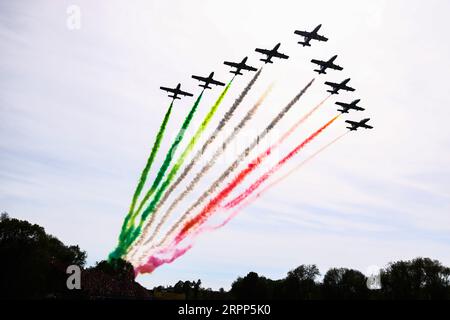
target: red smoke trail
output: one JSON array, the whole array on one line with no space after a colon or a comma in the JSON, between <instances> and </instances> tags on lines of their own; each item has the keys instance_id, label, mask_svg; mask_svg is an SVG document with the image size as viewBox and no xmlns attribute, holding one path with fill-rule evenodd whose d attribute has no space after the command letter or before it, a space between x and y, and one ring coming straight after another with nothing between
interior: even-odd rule
<instances>
[{"instance_id":1,"label":"red smoke trail","mask_svg":"<svg viewBox=\"0 0 450 320\"><path fill-rule=\"evenodd\" d=\"M153 255L149 258L145 264L139 266L134 269L136 275L140 273L142 274L145 273L151 273L157 268L163 264L170 263L171 263L178 258L186 253L192 246L192 244L184 248L180 249L174 249L174 252L172 256L168 258L159 258L154 255ZM170 248L159 251L159 253L163 253L167 252L174 247L170 247Z\"/></svg>"},{"instance_id":2,"label":"red smoke trail","mask_svg":"<svg viewBox=\"0 0 450 320\"><path fill-rule=\"evenodd\" d=\"M240 205L237 209L232 212L222 223L214 226L202 226L190 234L192 240L205 231L211 231L219 229L225 225L247 206L257 199L263 193L283 180L295 171L303 166L314 158L320 153L343 137L347 132L339 136L329 143L321 148L287 173L267 186L253 197L243 203L241 202L244 200L266 180L274 173L278 170L289 160L299 152L302 148L316 137L339 117L339 115L333 118L311 135L295 148L286 156L248 188L241 194L222 207L224 209L230 209ZM200 216L205 210L190 221L195 220L199 222L191 223L189 229L187 229L187 223L170 245L164 248L159 250L149 258L146 262L135 269L136 273L150 273L158 267L163 264L172 262L179 257L183 255L193 246L193 242L183 249L176 249L176 246L186 237L189 230L205 221L207 217L202 220ZM162 259L155 256L158 254L166 254L172 251L173 253L170 258ZM221 197L220 193L216 198Z\"/></svg>"},{"instance_id":3,"label":"red smoke trail","mask_svg":"<svg viewBox=\"0 0 450 320\"><path fill-rule=\"evenodd\" d=\"M245 208L251 204L259 198L263 194L272 188L280 183L296 171L298 170L308 163L321 153L333 145L351 131L347 131L336 138L331 141L309 156L299 164L286 173L263 188L262 190L255 194L251 198L244 202L236 203L236 198L221 207L224 212L227 210L234 208L238 206L232 213L227 216L225 220L218 224L217 225L209 226L204 225L199 228L192 234L191 238L194 238L200 234L209 231L213 231L217 230L221 228L227 224L239 213ZM174 243L168 247L157 252L167 252L174 249Z\"/></svg>"},{"instance_id":4,"label":"red smoke trail","mask_svg":"<svg viewBox=\"0 0 450 320\"><path fill-rule=\"evenodd\" d=\"M264 182L277 171L283 166L286 161L301 150L304 146L313 139L319 134L340 116L336 116L321 128L313 134L289 154L284 158L277 163L272 169L267 172L262 176L242 193L238 196L233 199L223 206L223 208L228 209L234 208L238 205L249 196ZM279 183L290 175L295 171L302 167L314 158L320 153L346 135L350 131L347 131L330 142L311 155L306 159L298 165L284 175L273 182L267 186L257 194L255 198L250 202L253 202L257 198L264 192Z\"/></svg>"},{"instance_id":5,"label":"red smoke trail","mask_svg":"<svg viewBox=\"0 0 450 320\"><path fill-rule=\"evenodd\" d=\"M187 221L175 239L176 244L177 243L181 242L186 236L191 229L205 222L207 218L213 214L215 210L220 204L234 189L238 185L244 180L246 176L254 170L262 161L265 158L272 152L273 146L272 146L250 163L215 197L206 205L198 215ZM236 198L231 202L237 204L246 198L268 178L303 148L308 143L311 141L336 120L339 116L338 114L305 140L280 161L270 170L259 179L242 194Z\"/></svg>"},{"instance_id":6,"label":"red smoke trail","mask_svg":"<svg viewBox=\"0 0 450 320\"><path fill-rule=\"evenodd\" d=\"M280 177L265 187L254 196L243 204L238 210L240 211L258 198L264 193L275 186L282 182L282 181L288 177L293 173L301 168L312 160L318 155L349 133L351 131L347 131L328 143L312 154L302 162ZM223 207L229 207L229 202ZM234 213L229 216L235 216Z\"/></svg>"},{"instance_id":7,"label":"red smoke trail","mask_svg":"<svg viewBox=\"0 0 450 320\"><path fill-rule=\"evenodd\" d=\"M157 246L161 247L168 239L172 239L174 235L178 232L180 226L189 218L190 214L200 206L205 200L211 196L222 183L224 181L228 178L255 147L259 145L260 140L266 137L266 136L301 98L312 84L315 80L313 79L295 96L289 102L272 120L265 128L239 155L235 160L210 186L181 216L172 226L165 236L157 245ZM153 249L156 246L152 246Z\"/></svg>"},{"instance_id":8,"label":"red smoke trail","mask_svg":"<svg viewBox=\"0 0 450 320\"><path fill-rule=\"evenodd\" d=\"M255 201L262 195L270 189L279 184L293 173L301 168L312 160L318 155L349 133L351 131L347 131L336 138L312 154L306 159L295 167L265 187L246 201L240 203L239 207L234 210L225 220L218 225L209 227L203 227L198 231L213 231L223 227L245 208L251 204ZM238 204L235 203L235 198L222 207L224 209L230 209L235 208Z\"/></svg>"}]
</instances>

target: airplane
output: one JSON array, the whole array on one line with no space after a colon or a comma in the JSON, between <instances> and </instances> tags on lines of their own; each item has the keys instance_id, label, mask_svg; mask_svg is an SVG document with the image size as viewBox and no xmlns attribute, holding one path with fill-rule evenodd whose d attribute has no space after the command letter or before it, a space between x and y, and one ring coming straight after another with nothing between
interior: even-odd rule
<instances>
[{"instance_id":1,"label":"airplane","mask_svg":"<svg viewBox=\"0 0 450 320\"><path fill-rule=\"evenodd\" d=\"M248 57L246 57L239 63L225 61L224 64L233 67L237 69L235 70L230 71L230 73L237 75L242 75L244 74L240 72L241 70L252 71L257 71L257 69L246 64Z\"/></svg>"},{"instance_id":2,"label":"airplane","mask_svg":"<svg viewBox=\"0 0 450 320\"><path fill-rule=\"evenodd\" d=\"M180 89L181 85L180 83L175 87L177 88L174 88L160 87L160 89L168 92L172 94L171 96L169 93L169 97L172 98L174 99L172 100L178 99L182 99L177 95L188 96L193 96L193 94L183 91Z\"/></svg>"},{"instance_id":3,"label":"airplane","mask_svg":"<svg viewBox=\"0 0 450 320\"><path fill-rule=\"evenodd\" d=\"M318 32L322 25L320 23L314 30L310 32L306 31L302 31L296 30L294 33L296 34L304 37L304 42L297 42L300 44L304 46L311 46L310 41L313 40L321 41L325 42L328 41L328 38L318 34Z\"/></svg>"},{"instance_id":4,"label":"airplane","mask_svg":"<svg viewBox=\"0 0 450 320\"><path fill-rule=\"evenodd\" d=\"M271 60L273 57L281 59L287 59L290 57L277 51L279 48L281 44L279 42L274 48L270 50L266 49L256 48L255 51L262 54L267 55L267 57L263 59L260 59L260 61L262 61L266 63L273 63L273 61Z\"/></svg>"},{"instance_id":5,"label":"airplane","mask_svg":"<svg viewBox=\"0 0 450 320\"><path fill-rule=\"evenodd\" d=\"M355 121L346 120L345 122L350 124L352 126L346 128L350 130L351 131L356 131L358 128L373 129L373 127L369 125L367 125L367 123L370 119L371 118L367 118L360 121L359 122Z\"/></svg>"},{"instance_id":6,"label":"airplane","mask_svg":"<svg viewBox=\"0 0 450 320\"><path fill-rule=\"evenodd\" d=\"M351 91L355 91L355 89L351 87L347 86L347 85L350 80L350 78L349 78L339 83L325 82L325 84L332 87L334 89L332 90L327 90L327 92L329 92L332 94L339 94L339 90Z\"/></svg>"},{"instance_id":7,"label":"airplane","mask_svg":"<svg viewBox=\"0 0 450 320\"><path fill-rule=\"evenodd\" d=\"M315 69L314 71L319 73L317 74L326 74L326 71L328 68L341 71L343 68L341 66L334 64L335 59L336 61L337 55L335 55L327 61L315 60L316 59L311 60L311 62L320 66L319 69Z\"/></svg>"},{"instance_id":8,"label":"airplane","mask_svg":"<svg viewBox=\"0 0 450 320\"><path fill-rule=\"evenodd\" d=\"M202 82L204 82L204 84L200 84L199 86L205 89L210 89L213 88L208 85L211 84L219 86L224 86L225 84L216 80L213 79L214 73L212 71L208 77L204 77L192 75L192 78Z\"/></svg>"},{"instance_id":9,"label":"airplane","mask_svg":"<svg viewBox=\"0 0 450 320\"><path fill-rule=\"evenodd\" d=\"M344 113L349 113L349 110L354 109L352 110L360 111L364 111L365 109L361 107L357 106L357 105L360 101L360 99L357 99L350 103L336 102L335 104L340 106L343 109L338 109L339 112Z\"/></svg>"}]
</instances>

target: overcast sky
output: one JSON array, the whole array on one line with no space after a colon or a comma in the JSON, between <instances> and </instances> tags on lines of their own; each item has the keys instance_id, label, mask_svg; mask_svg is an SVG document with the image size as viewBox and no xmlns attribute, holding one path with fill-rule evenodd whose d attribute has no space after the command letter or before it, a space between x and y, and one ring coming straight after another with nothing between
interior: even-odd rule
<instances>
[{"instance_id":1,"label":"overcast sky","mask_svg":"<svg viewBox=\"0 0 450 320\"><path fill-rule=\"evenodd\" d=\"M344 70L319 77L305 97L288 115L262 145L264 146L325 96L324 81L340 81L350 76L356 93L339 95L339 100L348 102L359 97L366 112L349 114L348 119L371 117L375 129L350 134L254 203L223 229L199 237L193 249L180 259L138 279L146 286L173 284L180 279L202 279L204 287L229 287L233 280L252 271L273 278L280 278L299 264L317 264L322 272L333 266L351 267L364 271L371 265L383 266L390 261L425 256L450 264L450 140L448 84L450 47L448 40L450 4L446 1L199 1L0 1L0 210L38 224L67 244L78 244L87 251L89 265L102 259L113 249L135 185L169 101L159 86L174 86L180 81L186 90L198 94L200 89L190 76L215 71L217 79L225 82L231 79L223 60L239 60L248 55L251 65L261 66L254 47L272 47L281 41L281 50L291 58L266 67L255 87L236 113L235 122L246 112L270 83L275 82L275 88L252 123L251 130L238 138L235 149L246 147L252 132L256 134L313 76L311 58L327 59L336 53ZM273 158L281 156L313 130L336 114L333 97ZM178 100L154 168L158 167L192 102L193 98ZM314 43L310 49L301 47L293 30L310 30L320 23L324 24L321 33L331 39L326 43ZM346 130L340 119L291 163L290 167ZM211 125L213 129L250 77L246 75L236 79ZM207 92L191 128L195 129L219 93L218 89ZM187 206L231 160L223 159L186 203ZM80 29L69 29L67 10L72 4L81 10ZM260 171L246 180L247 185L259 175Z\"/></svg>"}]
</instances>

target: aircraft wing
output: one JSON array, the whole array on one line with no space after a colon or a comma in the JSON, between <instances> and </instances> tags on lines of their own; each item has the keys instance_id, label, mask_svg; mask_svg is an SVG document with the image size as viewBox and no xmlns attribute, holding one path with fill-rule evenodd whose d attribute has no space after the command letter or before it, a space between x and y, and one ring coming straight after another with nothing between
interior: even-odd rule
<instances>
[{"instance_id":1,"label":"aircraft wing","mask_svg":"<svg viewBox=\"0 0 450 320\"><path fill-rule=\"evenodd\" d=\"M209 83L220 86L224 86L225 84L219 81L212 79L209 81Z\"/></svg>"},{"instance_id":2,"label":"aircraft wing","mask_svg":"<svg viewBox=\"0 0 450 320\"><path fill-rule=\"evenodd\" d=\"M356 90L355 89L348 86L345 86L341 89L344 90L352 92Z\"/></svg>"},{"instance_id":3,"label":"aircraft wing","mask_svg":"<svg viewBox=\"0 0 450 320\"><path fill-rule=\"evenodd\" d=\"M328 82L325 82L325 86L326 85L330 86L334 88L338 87L338 84L330 82L326 81Z\"/></svg>"},{"instance_id":4,"label":"aircraft wing","mask_svg":"<svg viewBox=\"0 0 450 320\"><path fill-rule=\"evenodd\" d=\"M335 70L343 70L343 67L342 67L338 65L332 64L328 67Z\"/></svg>"},{"instance_id":5,"label":"aircraft wing","mask_svg":"<svg viewBox=\"0 0 450 320\"><path fill-rule=\"evenodd\" d=\"M278 52L275 52L273 56L276 57L283 59L287 59L290 57L286 55Z\"/></svg>"},{"instance_id":6,"label":"aircraft wing","mask_svg":"<svg viewBox=\"0 0 450 320\"><path fill-rule=\"evenodd\" d=\"M318 60L315 59L311 60L311 62L320 66L326 65L325 64L325 62Z\"/></svg>"},{"instance_id":7,"label":"aircraft wing","mask_svg":"<svg viewBox=\"0 0 450 320\"><path fill-rule=\"evenodd\" d=\"M160 89L168 92L174 93L176 91L174 89L165 87L160 87Z\"/></svg>"},{"instance_id":8,"label":"aircraft wing","mask_svg":"<svg viewBox=\"0 0 450 320\"><path fill-rule=\"evenodd\" d=\"M238 63L225 61L224 64L232 67L238 68L239 66L239 64Z\"/></svg>"},{"instance_id":9,"label":"aircraft wing","mask_svg":"<svg viewBox=\"0 0 450 320\"><path fill-rule=\"evenodd\" d=\"M354 126L354 127L359 125L359 122L348 120L345 121L345 122L353 126Z\"/></svg>"},{"instance_id":10,"label":"aircraft wing","mask_svg":"<svg viewBox=\"0 0 450 320\"><path fill-rule=\"evenodd\" d=\"M270 55L271 55L271 50L264 49L258 48L256 48L255 51L263 54Z\"/></svg>"},{"instance_id":11,"label":"aircraft wing","mask_svg":"<svg viewBox=\"0 0 450 320\"><path fill-rule=\"evenodd\" d=\"M192 78L200 81L206 82L207 80L208 79L200 76L198 76L192 75Z\"/></svg>"},{"instance_id":12,"label":"aircraft wing","mask_svg":"<svg viewBox=\"0 0 450 320\"><path fill-rule=\"evenodd\" d=\"M177 93L178 94L185 96L193 96L193 94L180 90L178 90Z\"/></svg>"},{"instance_id":13,"label":"aircraft wing","mask_svg":"<svg viewBox=\"0 0 450 320\"><path fill-rule=\"evenodd\" d=\"M308 37L308 39L311 35L311 33L306 31L301 31L297 30L293 33L300 35L301 36Z\"/></svg>"},{"instance_id":14,"label":"aircraft wing","mask_svg":"<svg viewBox=\"0 0 450 320\"><path fill-rule=\"evenodd\" d=\"M241 67L243 68L241 69L244 69L250 71L257 71L257 69L253 67L245 65Z\"/></svg>"},{"instance_id":15,"label":"aircraft wing","mask_svg":"<svg viewBox=\"0 0 450 320\"><path fill-rule=\"evenodd\" d=\"M325 37L320 35L315 35L314 38L315 39L319 41L323 41L324 42L328 41L328 38Z\"/></svg>"}]
</instances>

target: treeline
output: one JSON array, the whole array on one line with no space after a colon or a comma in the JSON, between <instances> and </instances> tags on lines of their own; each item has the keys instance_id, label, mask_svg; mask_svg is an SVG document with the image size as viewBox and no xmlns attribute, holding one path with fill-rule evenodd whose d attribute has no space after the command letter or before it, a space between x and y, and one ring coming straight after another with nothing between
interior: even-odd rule
<instances>
[{"instance_id":1,"label":"treeline","mask_svg":"<svg viewBox=\"0 0 450 320\"><path fill-rule=\"evenodd\" d=\"M442 265L439 261L426 258L417 258L410 261L400 261L391 263L386 267L382 269L377 277L369 279L359 271L345 268L332 268L324 274L322 281L319 281L320 273L316 265L302 265L288 272L285 278L278 280L274 280L261 276L254 272L250 272L244 277L240 277L232 283L231 290L227 292L222 289L215 291L200 287L201 281L180 281L173 286L154 288L154 293L158 293L162 299L164 291L171 298L199 299L274 300L321 300L325 299L338 300L365 300L416 299L425 300L450 299L450 268ZM170 293L177 293L179 296L171 296ZM372 283L377 279L380 283Z\"/></svg>"},{"instance_id":2,"label":"treeline","mask_svg":"<svg viewBox=\"0 0 450 320\"><path fill-rule=\"evenodd\" d=\"M359 271L345 268L332 268L325 273L322 282L317 280L320 275L319 271L315 265L302 265L293 270L289 271L286 277L280 280L271 280L252 272L243 278L239 278L233 283L230 291L231 297L238 299L291 299L306 300L329 299L340 299L344 300L353 299L450 299L450 269L444 266L438 261L427 258L417 258L410 261L400 261L391 263L379 273L380 282L376 289L369 289L370 285L369 279Z\"/></svg>"},{"instance_id":3,"label":"treeline","mask_svg":"<svg viewBox=\"0 0 450 320\"><path fill-rule=\"evenodd\" d=\"M288 272L283 279L273 280L251 272L233 282L230 291L206 289L201 286L201 281L179 281L173 286L161 286L148 290L135 282L133 266L122 260L102 261L89 268L85 268L86 253L77 246L67 246L53 236L46 234L42 227L28 222L10 218L7 214L1 214L0 222L0 298L53 299L164 299L217 300L228 299L245 300L249 299L268 300L286 299L293 300L346 299L370 299L374 300L393 299L450 299L450 269L438 261L427 258L417 258L410 261L400 261L391 263L380 271L379 277L369 279L359 271L345 268L331 268L322 277L316 265L302 265ZM82 268L81 279L81 290L68 290L67 285L68 275L66 271L69 265L76 265ZM368 289L372 285L377 284L378 289Z\"/></svg>"},{"instance_id":4,"label":"treeline","mask_svg":"<svg viewBox=\"0 0 450 320\"><path fill-rule=\"evenodd\" d=\"M91 299L118 298L123 299L150 298L149 291L134 281L134 271L132 265L122 260L104 261L97 263L94 267L84 268L87 255L77 246L66 246L56 238L47 234L41 226L9 217L5 212L0 218L0 299ZM67 286L67 280L70 275L65 272L70 265L75 265L81 267L81 290L69 290Z\"/></svg>"}]
</instances>

